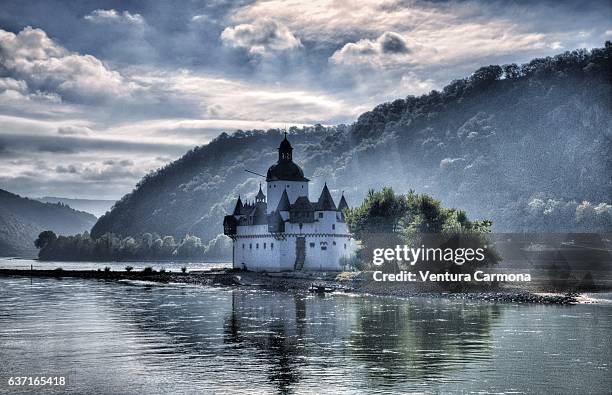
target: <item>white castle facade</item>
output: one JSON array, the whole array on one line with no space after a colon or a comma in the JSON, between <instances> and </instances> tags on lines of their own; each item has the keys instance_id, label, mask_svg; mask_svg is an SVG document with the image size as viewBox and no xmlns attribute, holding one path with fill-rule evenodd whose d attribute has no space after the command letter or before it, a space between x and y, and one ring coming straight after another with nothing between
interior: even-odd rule
<instances>
[{"instance_id":1,"label":"white castle facade","mask_svg":"<svg viewBox=\"0 0 612 395\"><path fill-rule=\"evenodd\" d=\"M266 177L266 195L262 190L261 185L254 202L243 204L239 196L232 214L224 217L224 234L233 239L233 267L248 270L274 272L299 270L322 271L340 271L346 269L347 261L355 252L356 244L348 230L342 210L349 207L343 195L337 207L326 184L316 202L309 201L309 179L305 178L302 169L292 161L292 148L286 136L278 148L279 155L278 162L269 168Z\"/></svg>"}]
</instances>

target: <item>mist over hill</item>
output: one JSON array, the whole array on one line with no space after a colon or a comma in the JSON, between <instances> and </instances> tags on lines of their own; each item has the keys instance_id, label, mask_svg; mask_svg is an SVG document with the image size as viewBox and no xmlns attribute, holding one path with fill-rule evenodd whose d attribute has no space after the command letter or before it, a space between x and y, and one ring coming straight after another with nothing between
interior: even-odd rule
<instances>
[{"instance_id":1,"label":"mist over hill","mask_svg":"<svg viewBox=\"0 0 612 395\"><path fill-rule=\"evenodd\" d=\"M82 211L93 214L94 216L99 217L105 214L111 208L115 201L113 200L87 199L67 198L61 197L46 196L35 199L44 203L61 203L67 205L76 210Z\"/></svg>"},{"instance_id":2,"label":"mist over hill","mask_svg":"<svg viewBox=\"0 0 612 395\"><path fill-rule=\"evenodd\" d=\"M612 47L608 41L605 48L567 52L558 56L538 59L523 65L486 66L476 71L470 77L452 82L442 90L418 97L411 96L382 104L360 116L354 124L324 127L291 128L289 138L294 148L294 159L311 179L311 199L316 199L326 180L336 200L343 190L350 205L358 204L369 189L391 186L400 194L410 190L431 195L447 206L465 209L472 218L492 219L494 231L563 232L608 231L612 230L612 171L612 96L610 72ZM118 201L110 212L100 218L91 231L94 237L110 232L124 236L153 232L181 237L188 233L209 241L221 233L223 215L231 210L238 194L251 199L257 191L257 184L265 180L243 170L264 173L276 160L276 151L282 135L280 130L252 130L220 135L209 144L195 148L176 161L144 177L132 192Z\"/></svg>"},{"instance_id":3,"label":"mist over hill","mask_svg":"<svg viewBox=\"0 0 612 395\"><path fill-rule=\"evenodd\" d=\"M33 244L39 233L45 230L52 230L58 234L70 235L88 231L96 221L96 217L88 213L77 211L61 203L45 203L22 197L0 189L0 256L18 256L31 257L36 256L37 250Z\"/></svg>"}]
</instances>

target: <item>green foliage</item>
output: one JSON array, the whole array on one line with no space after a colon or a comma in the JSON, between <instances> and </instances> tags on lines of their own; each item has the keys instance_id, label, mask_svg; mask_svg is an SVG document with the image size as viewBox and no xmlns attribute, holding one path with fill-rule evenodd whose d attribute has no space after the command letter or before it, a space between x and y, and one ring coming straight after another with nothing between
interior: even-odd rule
<instances>
[{"instance_id":1,"label":"green foliage","mask_svg":"<svg viewBox=\"0 0 612 395\"><path fill-rule=\"evenodd\" d=\"M416 247L423 245L444 248L479 248L488 244L486 234L490 232L492 222L487 220L473 221L469 220L465 211L452 208L444 208L439 201L427 195L416 194L412 191L404 195L394 193L393 188L385 187L380 191L370 190L367 196L361 205L345 211L346 221L349 229L362 244L362 248L357 255L361 262L361 268L365 269L372 256L373 248L390 248L404 244ZM485 252L487 264L495 264L500 258L494 250L489 249Z\"/></svg>"},{"instance_id":2,"label":"green foliage","mask_svg":"<svg viewBox=\"0 0 612 395\"><path fill-rule=\"evenodd\" d=\"M80 235L56 237L54 233L49 231L51 233L43 232L35 242L40 246L39 259L43 260L94 261L158 260L187 259L203 259L206 248L198 237L187 235L177 244L173 236L161 237L155 234L146 233L137 238L129 236L121 239L113 234L105 234L97 239L92 239L87 232Z\"/></svg>"},{"instance_id":3,"label":"green foliage","mask_svg":"<svg viewBox=\"0 0 612 395\"><path fill-rule=\"evenodd\" d=\"M396 232L399 223L405 214L408 208L406 199L400 196L396 196L392 188L386 187L380 191L376 191L370 188L366 197L361 205L346 211L346 220L351 232L359 238L363 232L374 233L391 233Z\"/></svg>"}]
</instances>

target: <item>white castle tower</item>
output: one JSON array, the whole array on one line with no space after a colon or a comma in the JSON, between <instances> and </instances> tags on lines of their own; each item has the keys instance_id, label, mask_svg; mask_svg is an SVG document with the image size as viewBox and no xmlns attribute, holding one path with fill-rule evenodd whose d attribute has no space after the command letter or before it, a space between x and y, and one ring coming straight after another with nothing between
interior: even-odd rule
<instances>
[{"instance_id":1,"label":"white castle tower","mask_svg":"<svg viewBox=\"0 0 612 395\"><path fill-rule=\"evenodd\" d=\"M292 161L292 147L286 136L278 148L278 161L268 169L266 177L267 200L260 186L255 202L244 204L239 196L233 213L224 217L224 233L233 239L233 267L255 271L267 271L271 272L301 270L332 271L346 270L346 260L354 254L356 245L347 228L342 211L348 207L344 195L336 207L326 183L317 202L310 202L308 194L308 180L304 175L302 169Z\"/></svg>"}]
</instances>

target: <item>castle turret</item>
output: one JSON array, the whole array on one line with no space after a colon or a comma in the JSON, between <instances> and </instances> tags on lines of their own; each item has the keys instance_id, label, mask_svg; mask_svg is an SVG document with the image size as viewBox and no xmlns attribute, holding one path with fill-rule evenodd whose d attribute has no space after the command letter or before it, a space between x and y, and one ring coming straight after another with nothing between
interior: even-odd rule
<instances>
[{"instance_id":1,"label":"castle turret","mask_svg":"<svg viewBox=\"0 0 612 395\"><path fill-rule=\"evenodd\" d=\"M266 202L266 197L263 193L261 187L261 182L259 185L259 191L255 198L256 203Z\"/></svg>"},{"instance_id":2,"label":"castle turret","mask_svg":"<svg viewBox=\"0 0 612 395\"><path fill-rule=\"evenodd\" d=\"M278 161L268 169L266 176L267 186L267 192L268 214L272 213L277 206L283 193L286 191L290 204L295 203L298 198L304 196L308 196L308 180L299 166L292 161L292 153L293 149L285 133L285 137L280 144L278 150Z\"/></svg>"}]
</instances>

